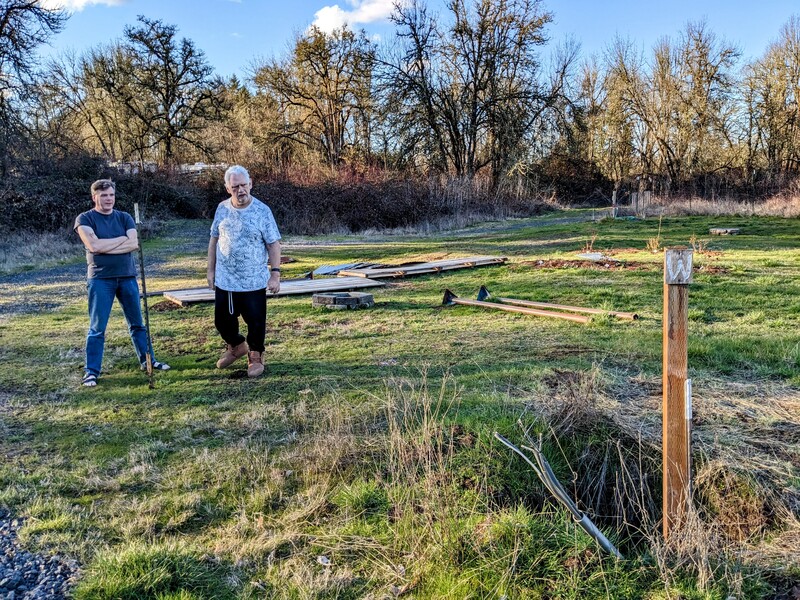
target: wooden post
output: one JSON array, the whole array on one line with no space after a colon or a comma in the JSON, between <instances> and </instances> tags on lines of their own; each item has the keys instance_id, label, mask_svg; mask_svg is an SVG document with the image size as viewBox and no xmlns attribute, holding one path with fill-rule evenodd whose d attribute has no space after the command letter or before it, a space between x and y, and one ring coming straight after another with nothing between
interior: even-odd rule
<instances>
[{"instance_id":1,"label":"wooden post","mask_svg":"<svg viewBox=\"0 0 800 600\"><path fill-rule=\"evenodd\" d=\"M642 193L642 198L641 217L646 218L647 211L649 206L651 202L651 191L647 190Z\"/></svg>"},{"instance_id":2,"label":"wooden post","mask_svg":"<svg viewBox=\"0 0 800 600\"><path fill-rule=\"evenodd\" d=\"M617 191L615 188L612 192L612 218L616 219L618 216L617 193Z\"/></svg>"},{"instance_id":3,"label":"wooden post","mask_svg":"<svg viewBox=\"0 0 800 600\"><path fill-rule=\"evenodd\" d=\"M691 383L688 379L687 331L688 327L688 285L692 280L692 249L674 248L665 251L664 276L663 357L663 535L667 539L671 530L678 527L684 522L691 495L691 450L690 445L691 403Z\"/></svg>"}]
</instances>

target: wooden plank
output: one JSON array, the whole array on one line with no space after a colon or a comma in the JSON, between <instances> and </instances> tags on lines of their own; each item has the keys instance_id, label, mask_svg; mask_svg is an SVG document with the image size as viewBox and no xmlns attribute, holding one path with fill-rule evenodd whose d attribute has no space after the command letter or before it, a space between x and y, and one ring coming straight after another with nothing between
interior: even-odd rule
<instances>
[{"instance_id":1,"label":"wooden plank","mask_svg":"<svg viewBox=\"0 0 800 600\"><path fill-rule=\"evenodd\" d=\"M337 275L340 271L347 270L352 270L370 268L376 268L382 266L380 263L362 262L352 262L354 263L349 263L334 265L322 265L313 271L313 276Z\"/></svg>"},{"instance_id":2,"label":"wooden plank","mask_svg":"<svg viewBox=\"0 0 800 600\"><path fill-rule=\"evenodd\" d=\"M739 228L710 228L710 234L715 235L737 235L741 232Z\"/></svg>"},{"instance_id":3,"label":"wooden plank","mask_svg":"<svg viewBox=\"0 0 800 600\"><path fill-rule=\"evenodd\" d=\"M354 277L363 277L372 279L406 277L404 276L438 273L442 271L475 267L480 266L501 264L507 261L507 257L478 256L465 258L443 260L404 266L395 266L383 268L357 269L340 271L338 276Z\"/></svg>"},{"instance_id":4,"label":"wooden plank","mask_svg":"<svg viewBox=\"0 0 800 600\"><path fill-rule=\"evenodd\" d=\"M343 291L358 288L376 287L386 285L381 282L359 277L335 277L337 278L295 280L283 282L280 290L277 294L267 293L267 298L292 295L307 294L329 291ZM214 291L207 288L194 288L163 293L165 298L182 306L186 306L193 303L214 302Z\"/></svg>"}]
</instances>

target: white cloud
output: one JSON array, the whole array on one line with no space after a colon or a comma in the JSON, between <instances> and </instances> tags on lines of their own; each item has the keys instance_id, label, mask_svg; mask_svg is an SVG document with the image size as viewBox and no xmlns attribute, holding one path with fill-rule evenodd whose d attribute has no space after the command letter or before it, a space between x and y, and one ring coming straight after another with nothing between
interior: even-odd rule
<instances>
[{"instance_id":1,"label":"white cloud","mask_svg":"<svg viewBox=\"0 0 800 600\"><path fill-rule=\"evenodd\" d=\"M317 27L321 30L328 33L340 27L346 22L348 22L347 16L347 12L342 10L337 4L333 6L326 6L315 13L315 19L312 25Z\"/></svg>"},{"instance_id":2,"label":"white cloud","mask_svg":"<svg viewBox=\"0 0 800 600\"><path fill-rule=\"evenodd\" d=\"M395 0L347 0L348 4L352 6L352 10L344 10L338 5L326 6L315 13L315 18L313 25L325 32L330 32L346 23L352 26L377 22L387 20L393 11Z\"/></svg>"},{"instance_id":3,"label":"white cloud","mask_svg":"<svg viewBox=\"0 0 800 600\"><path fill-rule=\"evenodd\" d=\"M69 12L78 12L84 9L86 6L100 4L111 6L117 6L123 4L124 0L40 0L40 4L45 8L50 9L63 9Z\"/></svg>"}]
</instances>

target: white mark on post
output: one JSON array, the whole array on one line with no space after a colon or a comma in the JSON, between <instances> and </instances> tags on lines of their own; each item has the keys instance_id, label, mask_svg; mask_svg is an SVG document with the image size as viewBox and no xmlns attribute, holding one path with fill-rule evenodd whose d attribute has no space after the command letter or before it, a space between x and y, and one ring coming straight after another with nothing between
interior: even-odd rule
<instances>
[{"instance_id":1,"label":"white mark on post","mask_svg":"<svg viewBox=\"0 0 800 600\"><path fill-rule=\"evenodd\" d=\"M138 203L134 203L135 221L136 224L140 224L140 220Z\"/></svg>"},{"instance_id":2,"label":"white mark on post","mask_svg":"<svg viewBox=\"0 0 800 600\"><path fill-rule=\"evenodd\" d=\"M693 250L685 248L677 248L675 249L668 249L665 254L664 283L668 285L682 285L692 283L692 266Z\"/></svg>"}]
</instances>

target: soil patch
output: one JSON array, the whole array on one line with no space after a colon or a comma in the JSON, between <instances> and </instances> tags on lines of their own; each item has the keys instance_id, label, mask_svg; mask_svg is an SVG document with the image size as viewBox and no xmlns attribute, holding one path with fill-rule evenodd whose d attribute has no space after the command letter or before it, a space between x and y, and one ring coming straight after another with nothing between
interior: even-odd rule
<instances>
[{"instance_id":1,"label":"soil patch","mask_svg":"<svg viewBox=\"0 0 800 600\"><path fill-rule=\"evenodd\" d=\"M170 312L183 309L184 307L177 304L169 300L164 300L149 306L149 310L153 312Z\"/></svg>"},{"instance_id":2,"label":"soil patch","mask_svg":"<svg viewBox=\"0 0 800 600\"><path fill-rule=\"evenodd\" d=\"M715 265L705 264L700 266L695 266L695 271L700 273L717 275L718 274L725 274L729 273L730 269L726 267Z\"/></svg>"},{"instance_id":3,"label":"soil patch","mask_svg":"<svg viewBox=\"0 0 800 600\"><path fill-rule=\"evenodd\" d=\"M523 261L519 264L539 269L556 269L575 268L597 270L655 270L661 267L659 264L649 263L634 261L602 261L580 260L546 259L533 261Z\"/></svg>"}]
</instances>

